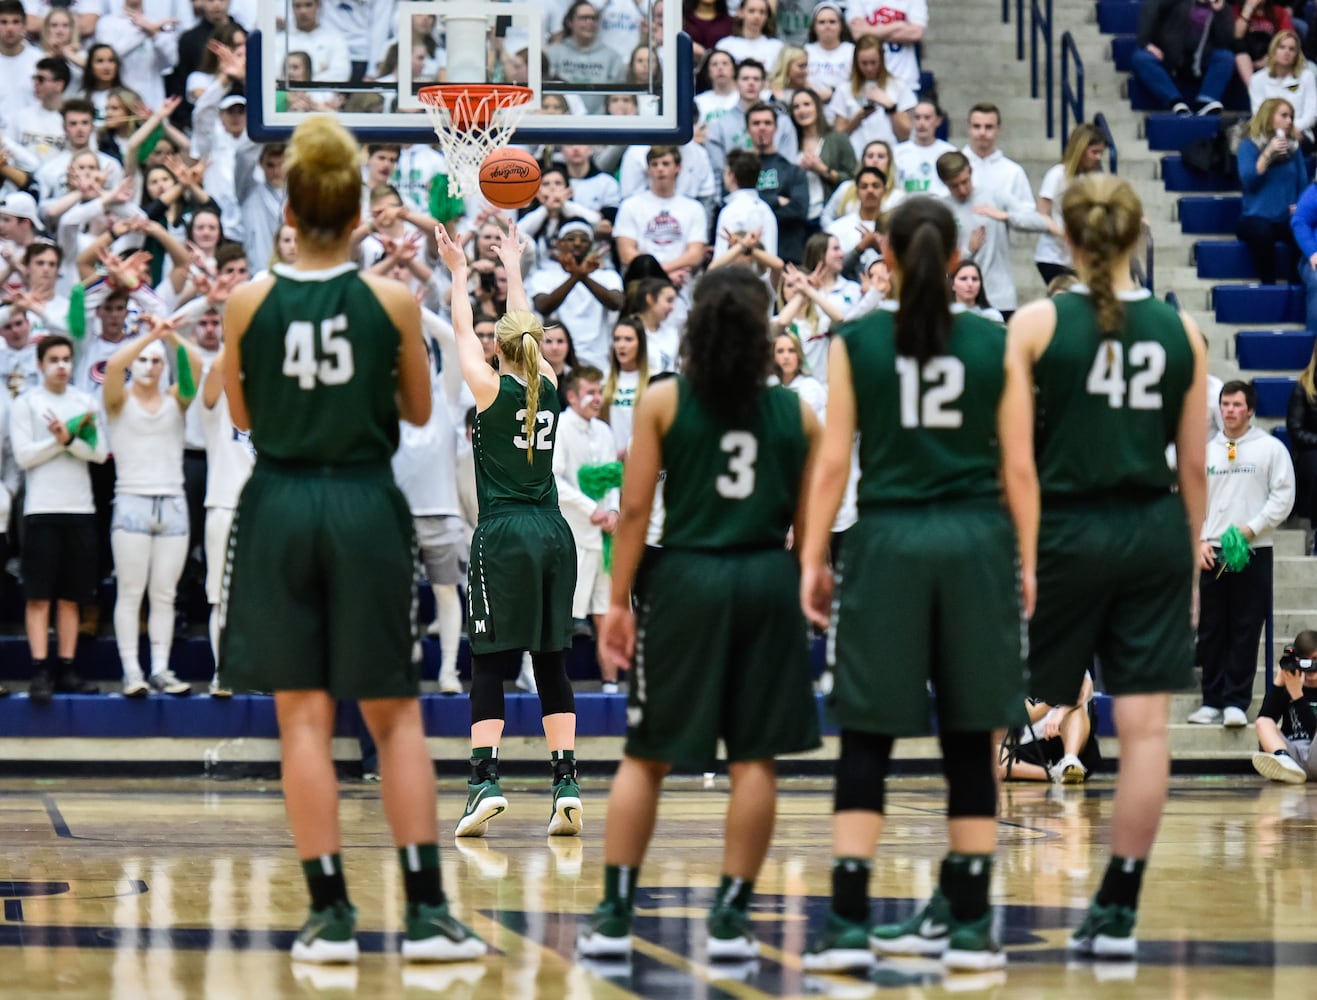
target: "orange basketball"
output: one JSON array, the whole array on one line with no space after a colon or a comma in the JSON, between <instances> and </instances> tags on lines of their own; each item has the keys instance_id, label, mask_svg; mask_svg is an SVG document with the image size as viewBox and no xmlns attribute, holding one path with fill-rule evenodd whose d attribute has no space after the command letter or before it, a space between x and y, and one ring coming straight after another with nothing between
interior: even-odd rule
<instances>
[{"instance_id":1,"label":"orange basketball","mask_svg":"<svg viewBox=\"0 0 1317 1000\"><path fill-rule=\"evenodd\" d=\"M479 171L479 184L483 195L494 206L505 209L516 209L528 205L534 198L540 185L541 171L539 164L530 154L521 149L505 148L491 152L484 160Z\"/></svg>"}]
</instances>

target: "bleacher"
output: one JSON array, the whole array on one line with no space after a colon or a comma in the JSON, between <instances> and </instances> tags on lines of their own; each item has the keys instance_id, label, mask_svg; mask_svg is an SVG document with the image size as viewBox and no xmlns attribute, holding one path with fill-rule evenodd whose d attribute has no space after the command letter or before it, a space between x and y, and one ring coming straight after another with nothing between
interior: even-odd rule
<instances>
[{"instance_id":1,"label":"bleacher","mask_svg":"<svg viewBox=\"0 0 1317 1000\"><path fill-rule=\"evenodd\" d=\"M1266 286L1258 285L1252 259L1243 243L1234 238L1242 204L1237 177L1193 170L1184 163L1182 152L1191 142L1216 136L1220 130L1250 111L1247 93L1237 77L1224 96L1225 116L1179 117L1160 109L1131 74L1126 88L1132 111L1147 111L1145 133L1150 149L1161 152L1160 175L1167 191L1178 194L1178 219L1183 233L1200 237L1193 244L1193 260L1198 278L1212 281L1211 304L1217 323L1233 327L1234 358L1245 377L1254 377L1258 391L1258 415L1266 424L1283 419L1295 376L1310 359L1315 338L1305 328L1305 297L1302 285ZM1097 0L1097 23L1101 32L1111 36L1111 55L1118 71L1130 73L1141 0ZM1292 254L1286 249L1281 259L1282 270L1292 264ZM1277 436L1287 437L1280 425Z\"/></svg>"}]
</instances>

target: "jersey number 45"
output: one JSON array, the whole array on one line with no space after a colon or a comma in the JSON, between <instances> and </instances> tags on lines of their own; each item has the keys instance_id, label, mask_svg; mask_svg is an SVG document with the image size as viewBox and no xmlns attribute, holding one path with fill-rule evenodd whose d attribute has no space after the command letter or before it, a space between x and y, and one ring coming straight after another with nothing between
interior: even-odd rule
<instances>
[{"instance_id":1,"label":"jersey number 45","mask_svg":"<svg viewBox=\"0 0 1317 1000\"><path fill-rule=\"evenodd\" d=\"M311 321L295 321L289 324L285 337L285 356L282 368L283 375L297 379L299 388L306 390L314 389L317 384L342 385L350 380L354 373L354 360L352 343L347 337L337 336L349 328L346 315L340 314L320 322L319 329L320 352L316 350L316 327Z\"/></svg>"}]
</instances>

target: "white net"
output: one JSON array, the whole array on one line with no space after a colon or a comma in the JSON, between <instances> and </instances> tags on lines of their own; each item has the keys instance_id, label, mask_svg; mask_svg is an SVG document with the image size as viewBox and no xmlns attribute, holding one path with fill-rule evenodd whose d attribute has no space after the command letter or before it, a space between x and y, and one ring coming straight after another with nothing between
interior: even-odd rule
<instances>
[{"instance_id":1,"label":"white net","mask_svg":"<svg viewBox=\"0 0 1317 1000\"><path fill-rule=\"evenodd\" d=\"M478 190L480 166L489 153L506 145L524 115L530 108L531 91L518 88L491 90L467 90L449 86L443 89L427 88L418 95L427 108L442 152L445 157L451 195L460 197Z\"/></svg>"}]
</instances>

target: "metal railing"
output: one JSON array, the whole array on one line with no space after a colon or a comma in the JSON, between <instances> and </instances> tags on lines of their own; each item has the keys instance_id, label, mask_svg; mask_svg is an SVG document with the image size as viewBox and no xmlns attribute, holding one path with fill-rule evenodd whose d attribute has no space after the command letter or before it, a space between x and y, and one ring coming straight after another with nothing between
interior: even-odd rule
<instances>
[{"instance_id":1,"label":"metal railing","mask_svg":"<svg viewBox=\"0 0 1317 1000\"><path fill-rule=\"evenodd\" d=\"M1107 145L1109 165L1109 172L1114 175L1118 173L1118 150L1110 125L1105 115L1100 112L1095 116L1092 124L1102 132Z\"/></svg>"},{"instance_id":2,"label":"metal railing","mask_svg":"<svg viewBox=\"0 0 1317 1000\"><path fill-rule=\"evenodd\" d=\"M1053 46L1053 0L1031 0L1030 23L1030 67L1031 97L1036 100L1039 96L1039 38L1041 34L1044 56L1044 65L1046 120L1046 136L1050 139L1055 137L1055 116L1054 112L1055 92Z\"/></svg>"},{"instance_id":3,"label":"metal railing","mask_svg":"<svg viewBox=\"0 0 1317 1000\"><path fill-rule=\"evenodd\" d=\"M1061 73L1060 86L1061 146L1063 155L1070 136L1071 120L1076 125L1085 122L1085 71L1083 61L1072 33L1067 31L1061 37ZM1071 74L1072 67L1074 78L1072 83Z\"/></svg>"}]
</instances>

